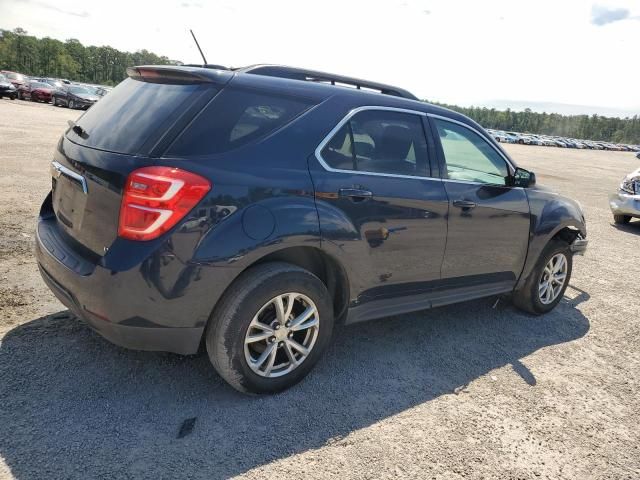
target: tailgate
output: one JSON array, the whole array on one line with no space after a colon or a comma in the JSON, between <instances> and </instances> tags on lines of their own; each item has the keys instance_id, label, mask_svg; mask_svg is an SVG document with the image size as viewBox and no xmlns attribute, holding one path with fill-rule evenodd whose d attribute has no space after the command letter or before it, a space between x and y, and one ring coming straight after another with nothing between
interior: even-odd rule
<instances>
[{"instance_id":1,"label":"tailgate","mask_svg":"<svg viewBox=\"0 0 640 480\"><path fill-rule=\"evenodd\" d=\"M129 173L140 165L140 160L135 157L107 152L102 152L75 145L67 140L63 140L61 152L57 150L51 165L52 183L52 197L53 209L60 228L80 243L95 253L102 256L117 237L119 215L122 189Z\"/></svg>"}]
</instances>

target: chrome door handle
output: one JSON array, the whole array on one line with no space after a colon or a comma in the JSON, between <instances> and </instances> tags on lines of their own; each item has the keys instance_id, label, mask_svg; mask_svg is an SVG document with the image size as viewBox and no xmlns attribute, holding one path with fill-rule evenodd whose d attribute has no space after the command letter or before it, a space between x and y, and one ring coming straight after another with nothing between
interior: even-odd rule
<instances>
[{"instance_id":1,"label":"chrome door handle","mask_svg":"<svg viewBox=\"0 0 640 480\"><path fill-rule=\"evenodd\" d=\"M339 197L346 197L350 199L355 202L363 201L369 199L373 197L373 193L368 190L352 188L343 188L339 190Z\"/></svg>"},{"instance_id":2,"label":"chrome door handle","mask_svg":"<svg viewBox=\"0 0 640 480\"><path fill-rule=\"evenodd\" d=\"M464 209L471 209L475 207L476 207L476 203L471 201L465 200L455 200L453 203L454 206L457 207Z\"/></svg>"}]
</instances>

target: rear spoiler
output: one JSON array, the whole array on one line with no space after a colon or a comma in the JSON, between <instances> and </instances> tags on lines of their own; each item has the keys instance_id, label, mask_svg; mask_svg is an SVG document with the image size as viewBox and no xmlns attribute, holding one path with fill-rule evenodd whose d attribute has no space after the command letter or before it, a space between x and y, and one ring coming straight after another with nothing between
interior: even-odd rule
<instances>
[{"instance_id":1,"label":"rear spoiler","mask_svg":"<svg viewBox=\"0 0 640 480\"><path fill-rule=\"evenodd\" d=\"M127 75L131 78L135 80L153 83L182 84L209 83L224 85L231 79L234 73L229 71L178 66L137 66L127 68Z\"/></svg>"}]
</instances>

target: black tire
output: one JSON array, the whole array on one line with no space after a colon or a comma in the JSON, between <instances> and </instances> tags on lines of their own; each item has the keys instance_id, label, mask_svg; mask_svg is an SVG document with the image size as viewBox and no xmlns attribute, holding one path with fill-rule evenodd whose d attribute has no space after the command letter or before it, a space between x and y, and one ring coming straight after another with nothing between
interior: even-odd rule
<instances>
[{"instance_id":1,"label":"black tire","mask_svg":"<svg viewBox=\"0 0 640 480\"><path fill-rule=\"evenodd\" d=\"M10 99L13 100L11 101L16 100L16 95L14 94L10 96Z\"/></svg>"},{"instance_id":2,"label":"black tire","mask_svg":"<svg viewBox=\"0 0 640 480\"><path fill-rule=\"evenodd\" d=\"M73 100L69 100L67 103L67 107L71 109L74 109L75 107L74 101Z\"/></svg>"},{"instance_id":3,"label":"black tire","mask_svg":"<svg viewBox=\"0 0 640 480\"><path fill-rule=\"evenodd\" d=\"M631 221L631 217L626 215L614 214L613 216L615 225L616 224L627 224Z\"/></svg>"},{"instance_id":4,"label":"black tire","mask_svg":"<svg viewBox=\"0 0 640 480\"><path fill-rule=\"evenodd\" d=\"M325 285L314 275L308 271L290 264L277 262L259 265L251 268L242 274L227 290L212 313L205 335L205 342L210 361L220 376L234 388L245 393L273 393L289 388L303 379L318 361L330 340L334 321L332 304ZM296 292L305 295L314 302L318 311L319 325L316 341L308 355L301 364L288 373L276 378L268 378L257 374L250 367L245 357L244 347L245 335L253 318L265 304L277 296L289 292Z\"/></svg>"},{"instance_id":5,"label":"black tire","mask_svg":"<svg viewBox=\"0 0 640 480\"><path fill-rule=\"evenodd\" d=\"M520 139L519 141L518 139L518 143L522 145L525 143L524 140Z\"/></svg>"},{"instance_id":6,"label":"black tire","mask_svg":"<svg viewBox=\"0 0 640 480\"><path fill-rule=\"evenodd\" d=\"M550 241L543 251L523 288L515 292L512 297L514 305L527 312L535 315L539 315L547 313L552 310L562 299L571 279L572 267L572 253L569 244L562 240L555 239ZM545 304L540 300L538 292L539 283L542 278L545 267L552 258L559 253L565 254L567 262L566 278L563 286L556 299L549 304Z\"/></svg>"},{"instance_id":7,"label":"black tire","mask_svg":"<svg viewBox=\"0 0 640 480\"><path fill-rule=\"evenodd\" d=\"M19 91L18 90L17 97L20 100L24 100L22 93Z\"/></svg>"}]
</instances>

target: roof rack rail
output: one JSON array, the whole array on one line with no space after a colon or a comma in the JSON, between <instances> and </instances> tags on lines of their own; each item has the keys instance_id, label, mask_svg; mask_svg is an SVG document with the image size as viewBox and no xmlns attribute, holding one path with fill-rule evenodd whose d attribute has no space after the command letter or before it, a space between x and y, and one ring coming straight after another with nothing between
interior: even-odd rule
<instances>
[{"instance_id":1,"label":"roof rack rail","mask_svg":"<svg viewBox=\"0 0 640 480\"><path fill-rule=\"evenodd\" d=\"M383 94L406 98L414 100L419 99L406 90L392 86L375 82L317 71L277 65L262 65L254 65L234 70L239 72L299 80L324 83L328 83L332 85L340 84L354 87L357 89L364 89L373 90Z\"/></svg>"}]
</instances>

